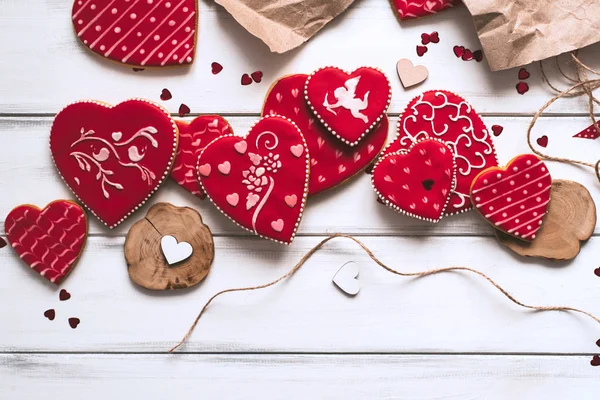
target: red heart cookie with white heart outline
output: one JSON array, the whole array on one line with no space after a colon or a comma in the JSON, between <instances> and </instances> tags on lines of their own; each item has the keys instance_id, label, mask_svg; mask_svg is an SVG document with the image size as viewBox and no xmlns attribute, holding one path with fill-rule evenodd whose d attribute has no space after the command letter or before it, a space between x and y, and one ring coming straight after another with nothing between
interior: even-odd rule
<instances>
[{"instance_id":1,"label":"red heart cookie with white heart outline","mask_svg":"<svg viewBox=\"0 0 600 400\"><path fill-rule=\"evenodd\" d=\"M380 154L386 141L389 127L388 118L384 117L378 127L355 147L350 148L329 134L326 128L318 123L305 101L302 93L308 74L297 74L284 77L275 82L270 89L265 98L262 115L281 115L294 121L303 134L309 150L310 158L310 172L309 195L313 195L338 185L351 178L364 169Z\"/></svg>"},{"instance_id":2,"label":"red heart cookie with white heart outline","mask_svg":"<svg viewBox=\"0 0 600 400\"><path fill-rule=\"evenodd\" d=\"M101 56L130 66L153 67L173 66L192 63L194 57L198 16L196 0L75 0L72 10L72 22L77 36L88 49Z\"/></svg>"},{"instance_id":3,"label":"red heart cookie with white heart outline","mask_svg":"<svg viewBox=\"0 0 600 400\"><path fill-rule=\"evenodd\" d=\"M306 81L304 91L305 98L310 108L327 130L349 146L355 146L369 133L375 128L385 115L391 101L392 90L390 81L381 70L371 67L361 67L352 72L348 72L336 67L329 66L321 68L309 75Z\"/></svg>"},{"instance_id":4,"label":"red heart cookie with white heart outline","mask_svg":"<svg viewBox=\"0 0 600 400\"><path fill-rule=\"evenodd\" d=\"M258 235L281 243L290 244L293 240L302 217L308 191L309 177L309 157L307 145L298 127L289 119L279 116L265 116L252 127L245 138L231 135L220 137L209 144L202 152L198 160L198 176L203 190L219 210L240 226Z\"/></svg>"},{"instance_id":5,"label":"red heart cookie with white heart outline","mask_svg":"<svg viewBox=\"0 0 600 400\"><path fill-rule=\"evenodd\" d=\"M552 181L549 171L543 161L533 154L518 155L510 161L505 168L493 167L482 172L474 180L471 189L471 198L478 212L497 229L525 241L534 241L536 233L541 227L549 206Z\"/></svg>"},{"instance_id":6,"label":"red heart cookie with white heart outline","mask_svg":"<svg viewBox=\"0 0 600 400\"><path fill-rule=\"evenodd\" d=\"M451 148L456 160L457 169L456 174L457 183L456 188L453 192L445 214L451 215L471 210L472 206L469 191L474 178L481 172L488 168L499 165L491 133L487 128L477 113L467 101L458 95L444 90L432 90L423 93L411 100L400 117L397 127L398 133L396 139L384 150L383 155L408 148L418 141L428 138L438 138Z\"/></svg>"},{"instance_id":7,"label":"red heart cookie with white heart outline","mask_svg":"<svg viewBox=\"0 0 600 400\"><path fill-rule=\"evenodd\" d=\"M206 115L200 116L189 122L177 120L176 122L179 132L179 143L177 152L170 175L170 177L186 190L202 199L206 197L198 182L196 169L198 158L205 147L215 139L221 136L232 134L233 131L227 120L217 115Z\"/></svg>"},{"instance_id":8,"label":"red heart cookie with white heart outline","mask_svg":"<svg viewBox=\"0 0 600 400\"><path fill-rule=\"evenodd\" d=\"M451 148L438 139L425 139L414 144L407 150L400 150L395 153L389 153L379 159L372 172L372 184L379 198L383 200L386 205L409 216L435 223L439 221L443 216L456 183L456 166L454 156Z\"/></svg>"},{"instance_id":9,"label":"red heart cookie with white heart outline","mask_svg":"<svg viewBox=\"0 0 600 400\"><path fill-rule=\"evenodd\" d=\"M397 11L398 15L401 20L417 18L429 15L434 14L447 8L452 7L459 1L457 0L393 0L393 5Z\"/></svg>"},{"instance_id":10,"label":"red heart cookie with white heart outline","mask_svg":"<svg viewBox=\"0 0 600 400\"><path fill-rule=\"evenodd\" d=\"M178 130L168 111L156 104L144 99L131 99L114 106L91 100L71 104L58 113L51 128L50 147L54 162L62 178L70 189L93 214L111 229L119 224L146 202L168 176L176 153L178 141Z\"/></svg>"},{"instance_id":11,"label":"red heart cookie with white heart outline","mask_svg":"<svg viewBox=\"0 0 600 400\"><path fill-rule=\"evenodd\" d=\"M56 284L60 284L73 268L81 253L86 243L88 227L87 220L84 210L76 203L66 200L58 200L49 204L43 209L30 205L21 205L13 209L6 218L5 225L7 240L22 260L34 270L49 281Z\"/></svg>"}]
</instances>

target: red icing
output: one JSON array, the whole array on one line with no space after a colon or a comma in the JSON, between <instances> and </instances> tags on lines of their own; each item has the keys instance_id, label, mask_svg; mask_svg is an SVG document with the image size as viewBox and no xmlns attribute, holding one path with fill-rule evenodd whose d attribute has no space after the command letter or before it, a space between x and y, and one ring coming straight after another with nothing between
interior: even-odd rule
<instances>
[{"instance_id":1,"label":"red icing","mask_svg":"<svg viewBox=\"0 0 600 400\"><path fill-rule=\"evenodd\" d=\"M159 66L189 64L193 62L195 48L197 13L195 0L75 0L72 11L72 22L78 37L90 50L102 56L125 64L139 66Z\"/></svg>"},{"instance_id":2,"label":"red icing","mask_svg":"<svg viewBox=\"0 0 600 400\"><path fill-rule=\"evenodd\" d=\"M407 150L401 150L395 153L389 153L382 157L375 166L372 173L372 183L378 195L389 206L410 216L427 220L431 222L437 222L442 218L455 184L456 167L451 149L442 142L434 139L426 139L415 144Z\"/></svg>"},{"instance_id":3,"label":"red icing","mask_svg":"<svg viewBox=\"0 0 600 400\"><path fill-rule=\"evenodd\" d=\"M460 0L393 0L393 4L395 7L401 20L421 17L434 14L447 8L452 7Z\"/></svg>"},{"instance_id":4,"label":"red icing","mask_svg":"<svg viewBox=\"0 0 600 400\"><path fill-rule=\"evenodd\" d=\"M306 143L299 129L291 121L279 116L267 116L257 122L245 138L229 135L217 139L207 146L201 154L198 161L198 176L203 189L214 204L226 215L243 228L263 237L289 244L293 239L301 219L308 190L309 157Z\"/></svg>"},{"instance_id":5,"label":"red icing","mask_svg":"<svg viewBox=\"0 0 600 400\"><path fill-rule=\"evenodd\" d=\"M350 74L336 67L326 67L318 70L308 77L305 86L305 97L311 108L319 120L337 137L345 143L351 146L357 145L362 138L374 128L384 116L391 99L391 88L390 83L384 73L377 69L368 67L361 67Z\"/></svg>"},{"instance_id":6,"label":"red icing","mask_svg":"<svg viewBox=\"0 0 600 400\"><path fill-rule=\"evenodd\" d=\"M550 200L552 180L545 164L535 155L528 154L518 156L509 162L505 169L491 168L483 172L474 180L471 190L471 196L476 209L490 222L498 229L521 239L528 241L534 241L536 232L541 228L543 218L546 214Z\"/></svg>"},{"instance_id":7,"label":"red icing","mask_svg":"<svg viewBox=\"0 0 600 400\"><path fill-rule=\"evenodd\" d=\"M22 260L34 270L53 283L59 284L70 272L84 247L87 236L87 223L84 211L79 205L70 201L60 200L51 203L42 210L30 205L21 205L12 210L6 218L5 227L7 239Z\"/></svg>"},{"instance_id":8,"label":"red icing","mask_svg":"<svg viewBox=\"0 0 600 400\"><path fill-rule=\"evenodd\" d=\"M225 119L217 115L207 115L195 118L192 122L188 123L184 121L176 121L179 132L179 145L171 173L171 178L175 180L178 184L193 194L203 199L207 196L201 189L197 179L196 167L199 155L206 146L215 139L221 136L233 133L230 125Z\"/></svg>"},{"instance_id":9,"label":"red icing","mask_svg":"<svg viewBox=\"0 0 600 400\"><path fill-rule=\"evenodd\" d=\"M287 117L294 121L304 136L308 147L311 161L310 168L310 175L309 194L312 195L338 185L351 177L369 165L380 153L386 141L388 130L388 119L384 117L378 127L355 147L350 148L332 136L323 125L319 124L303 98L302 93L307 76L303 73L282 78L273 85L266 97L263 109L263 116L277 114Z\"/></svg>"},{"instance_id":10,"label":"red icing","mask_svg":"<svg viewBox=\"0 0 600 400\"><path fill-rule=\"evenodd\" d=\"M469 196L469 189L474 178L485 169L498 165L496 153L490 133L481 119L469 103L461 97L451 92L439 90L425 92L412 100L407 106L398 123L398 136L383 153L386 154L410 147L416 141L431 137L443 140L452 150L455 155L457 168L456 174L457 182L456 188L451 197L446 213L450 215L469 210L473 207Z\"/></svg>"},{"instance_id":11,"label":"red icing","mask_svg":"<svg viewBox=\"0 0 600 400\"><path fill-rule=\"evenodd\" d=\"M594 123L586 128L581 131L577 134L572 137L576 138L595 139L599 138L600 137L600 133L598 131L594 126ZM600 127L600 120L598 123L597 121L597 126ZM546 144L547 146L547 141Z\"/></svg>"},{"instance_id":12,"label":"red icing","mask_svg":"<svg viewBox=\"0 0 600 400\"><path fill-rule=\"evenodd\" d=\"M166 110L155 104L145 100L132 99L113 107L102 103L87 101L75 103L66 107L55 117L50 136L50 147L55 164L64 181L83 203L103 222L111 228L115 227L147 200L165 179L170 170L177 146L177 128Z\"/></svg>"}]
</instances>

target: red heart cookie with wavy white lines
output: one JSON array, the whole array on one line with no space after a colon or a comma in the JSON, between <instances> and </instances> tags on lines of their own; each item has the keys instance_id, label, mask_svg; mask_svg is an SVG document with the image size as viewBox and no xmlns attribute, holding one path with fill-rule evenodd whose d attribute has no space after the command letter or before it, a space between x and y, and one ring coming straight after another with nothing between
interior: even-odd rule
<instances>
[{"instance_id":1,"label":"red heart cookie with wavy white lines","mask_svg":"<svg viewBox=\"0 0 600 400\"><path fill-rule=\"evenodd\" d=\"M198 161L198 175L202 188L217 208L240 226L262 237L288 244L293 240L301 219L308 191L309 173L309 156L306 143L300 131L294 123L288 119L280 116L266 116L256 123L245 138L231 135L220 137L209 144L202 152Z\"/></svg>"},{"instance_id":2,"label":"red heart cookie with wavy white lines","mask_svg":"<svg viewBox=\"0 0 600 400\"><path fill-rule=\"evenodd\" d=\"M176 121L179 132L179 143L177 152L170 175L178 184L191 193L203 199L207 196L202 190L198 182L196 169L198 158L205 147L216 138L233 133L232 129L228 122L220 116L216 115L207 115L203 116L199 116L189 123L185 121Z\"/></svg>"},{"instance_id":3,"label":"red heart cookie with wavy white lines","mask_svg":"<svg viewBox=\"0 0 600 400\"><path fill-rule=\"evenodd\" d=\"M309 106L320 122L334 135L343 142L350 146L355 146L378 125L385 115L391 100L391 85L386 75L380 69L369 67L361 67L352 72L348 72L336 67L324 67L310 74L306 80L304 91L305 98Z\"/></svg>"},{"instance_id":4,"label":"red heart cookie with wavy white lines","mask_svg":"<svg viewBox=\"0 0 600 400\"><path fill-rule=\"evenodd\" d=\"M452 7L460 1L458 0L393 0L393 5L396 8L398 15L401 20L416 18L434 14L447 8Z\"/></svg>"},{"instance_id":5,"label":"red heart cookie with wavy white lines","mask_svg":"<svg viewBox=\"0 0 600 400\"><path fill-rule=\"evenodd\" d=\"M75 0L72 10L72 20L77 36L90 50L99 55L118 62L134 66L153 66L157 67L189 64L193 62L195 49L197 18L198 20L196 0Z\"/></svg>"},{"instance_id":6,"label":"red heart cookie with wavy white lines","mask_svg":"<svg viewBox=\"0 0 600 400\"><path fill-rule=\"evenodd\" d=\"M451 196L450 202L446 211L447 216L470 210L472 206L469 191L474 178L481 172L488 168L498 165L496 153L491 133L471 105L463 98L451 92L442 90L433 90L425 92L411 100L398 121L398 134L392 143L384 150L384 154L408 148L418 141L427 138L438 138L451 148L455 156L457 169L456 173L457 185Z\"/></svg>"},{"instance_id":7,"label":"red heart cookie with wavy white lines","mask_svg":"<svg viewBox=\"0 0 600 400\"><path fill-rule=\"evenodd\" d=\"M437 223L443 216L456 182L456 167L452 150L441 141L434 139L427 139L416 143L407 150L387 154L378 161L372 172L372 184L379 197L385 204L398 211L413 217Z\"/></svg>"},{"instance_id":8,"label":"red heart cookie with wavy white lines","mask_svg":"<svg viewBox=\"0 0 600 400\"><path fill-rule=\"evenodd\" d=\"M114 106L95 101L83 101L72 104L63 109L56 117L52 126L50 136L50 148L54 162L63 180L87 208L105 224L111 228L115 227L136 210L151 196L169 174L177 147L178 135L177 127L167 111L158 105L146 100L131 99Z\"/></svg>"},{"instance_id":9,"label":"red heart cookie with wavy white lines","mask_svg":"<svg viewBox=\"0 0 600 400\"><path fill-rule=\"evenodd\" d=\"M518 156L511 160L505 168L491 168L483 172L476 177L471 188L471 197L477 211L496 228L525 241L533 241L536 236L536 232L540 229L549 206L552 181L550 174L545 164L536 155L529 154Z\"/></svg>"},{"instance_id":10,"label":"red heart cookie with wavy white lines","mask_svg":"<svg viewBox=\"0 0 600 400\"><path fill-rule=\"evenodd\" d=\"M296 74L279 79L271 88L265 99L262 115L281 115L289 118L296 123L306 140L310 155L310 172L309 195L315 194L340 184L349 179L365 168L379 155L386 141L389 125L388 120L385 116L375 130L356 146L351 148L334 138L315 118L305 101L302 92L308 75L302 74Z\"/></svg>"},{"instance_id":11,"label":"red heart cookie with wavy white lines","mask_svg":"<svg viewBox=\"0 0 600 400\"><path fill-rule=\"evenodd\" d=\"M12 210L6 218L5 227L7 239L22 260L34 270L52 283L59 284L67 276L74 266L84 247L87 237L87 220L83 209L76 203L65 200L58 200L46 206L43 210L31 205L21 205Z\"/></svg>"}]
</instances>

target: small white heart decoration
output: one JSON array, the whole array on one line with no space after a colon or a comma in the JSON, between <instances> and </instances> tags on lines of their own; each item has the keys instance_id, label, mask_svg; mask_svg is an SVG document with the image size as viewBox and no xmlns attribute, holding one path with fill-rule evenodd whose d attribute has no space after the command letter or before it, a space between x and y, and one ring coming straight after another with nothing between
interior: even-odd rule
<instances>
[{"instance_id":1,"label":"small white heart decoration","mask_svg":"<svg viewBox=\"0 0 600 400\"><path fill-rule=\"evenodd\" d=\"M403 86L406 88L416 85L426 80L428 76L428 69L424 66L421 65L413 66L413 64L410 60L406 59L400 59L397 64L397 72Z\"/></svg>"},{"instance_id":2,"label":"small white heart decoration","mask_svg":"<svg viewBox=\"0 0 600 400\"><path fill-rule=\"evenodd\" d=\"M360 285L357 278L359 273L358 265L355 262L351 261L344 264L337 272L334 276L332 280L335 285L348 295L352 296L357 295L360 289Z\"/></svg>"},{"instance_id":3,"label":"small white heart decoration","mask_svg":"<svg viewBox=\"0 0 600 400\"><path fill-rule=\"evenodd\" d=\"M187 259L193 254L193 249L191 245L187 242L180 242L178 243L175 237L170 235L162 236L161 243L161 248L164 255L166 259L168 264L171 265L178 263Z\"/></svg>"}]
</instances>

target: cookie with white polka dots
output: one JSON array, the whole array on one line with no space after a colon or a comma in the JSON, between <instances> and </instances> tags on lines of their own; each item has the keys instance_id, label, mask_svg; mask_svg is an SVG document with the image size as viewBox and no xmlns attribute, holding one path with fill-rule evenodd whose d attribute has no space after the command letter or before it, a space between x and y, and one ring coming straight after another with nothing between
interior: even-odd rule
<instances>
[{"instance_id":1,"label":"cookie with white polka dots","mask_svg":"<svg viewBox=\"0 0 600 400\"><path fill-rule=\"evenodd\" d=\"M497 229L525 241L533 241L542 224L550 202L552 179L546 165L537 156L530 154L517 156L509 162L506 168L492 167L479 174L475 179L471 187L471 199L477 211Z\"/></svg>"},{"instance_id":2,"label":"cookie with white polka dots","mask_svg":"<svg viewBox=\"0 0 600 400\"><path fill-rule=\"evenodd\" d=\"M191 64L194 59L198 14L196 0L75 0L72 10L72 20L77 36L90 50L99 55L124 64L141 67L158 67Z\"/></svg>"}]
</instances>

